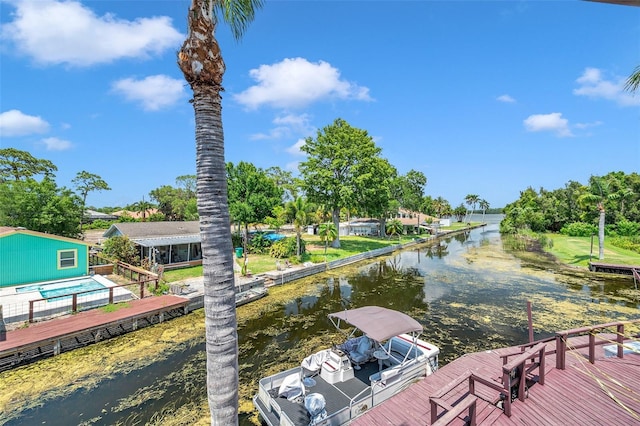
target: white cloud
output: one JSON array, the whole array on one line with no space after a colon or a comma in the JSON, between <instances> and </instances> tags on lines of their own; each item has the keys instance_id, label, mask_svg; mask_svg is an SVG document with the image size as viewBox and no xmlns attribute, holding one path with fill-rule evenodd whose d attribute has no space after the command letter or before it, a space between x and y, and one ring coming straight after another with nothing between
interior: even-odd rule
<instances>
[{"instance_id":1,"label":"white cloud","mask_svg":"<svg viewBox=\"0 0 640 426\"><path fill-rule=\"evenodd\" d=\"M508 103L514 103L517 101L509 95L508 94L504 94L504 95L499 96L495 99L501 102Z\"/></svg>"},{"instance_id":2,"label":"white cloud","mask_svg":"<svg viewBox=\"0 0 640 426\"><path fill-rule=\"evenodd\" d=\"M555 133L559 137L568 137L573 136L569 128L568 120L562 117L562 113L555 112L548 114L537 114L529 116L528 118L523 121L526 129L531 132L550 131Z\"/></svg>"},{"instance_id":3,"label":"white cloud","mask_svg":"<svg viewBox=\"0 0 640 426\"><path fill-rule=\"evenodd\" d=\"M49 123L38 116L27 115L16 109L0 113L0 135L4 137L21 136L32 134L39 134L46 133L49 129Z\"/></svg>"},{"instance_id":4,"label":"white cloud","mask_svg":"<svg viewBox=\"0 0 640 426\"><path fill-rule=\"evenodd\" d=\"M303 156L307 154L302 151L301 152L301 148L305 143L305 139L299 139L295 144L286 149L287 152L293 155L299 156Z\"/></svg>"},{"instance_id":5,"label":"white cloud","mask_svg":"<svg viewBox=\"0 0 640 426\"><path fill-rule=\"evenodd\" d=\"M71 142L54 137L49 137L51 138L46 138L41 141L45 146L48 151L62 151L70 149L72 146Z\"/></svg>"},{"instance_id":6,"label":"white cloud","mask_svg":"<svg viewBox=\"0 0 640 426\"><path fill-rule=\"evenodd\" d=\"M622 106L633 106L640 105L640 97L627 92L624 88L626 81L626 77L620 77L613 79L607 79L603 76L603 72L599 69L595 68L586 68L582 75L576 81L580 86L572 91L574 95L590 97L596 99L604 99L613 101Z\"/></svg>"},{"instance_id":7,"label":"white cloud","mask_svg":"<svg viewBox=\"0 0 640 426\"><path fill-rule=\"evenodd\" d=\"M238 94L234 95L234 99L241 104L251 109L266 105L278 108L301 108L319 100L334 99L371 101L369 89L341 79L340 71L324 61L313 63L303 58L289 58L272 65L262 65L256 69L252 69L249 73L257 84Z\"/></svg>"},{"instance_id":8,"label":"white cloud","mask_svg":"<svg viewBox=\"0 0 640 426\"><path fill-rule=\"evenodd\" d=\"M601 125L604 124L602 121L594 121L596 122L586 123L577 123L573 126L576 128L581 129L585 129L593 127L596 127Z\"/></svg>"},{"instance_id":9,"label":"white cloud","mask_svg":"<svg viewBox=\"0 0 640 426\"><path fill-rule=\"evenodd\" d=\"M122 95L129 101L141 103L145 110L155 111L172 105L182 98L185 92L184 87L184 81L172 78L165 75L149 76L141 80L136 80L132 78L121 79L112 84L113 91Z\"/></svg>"},{"instance_id":10,"label":"white cloud","mask_svg":"<svg viewBox=\"0 0 640 426\"><path fill-rule=\"evenodd\" d=\"M79 66L87 66L99 63L106 63L122 58L139 58L160 53L168 49L177 50L184 37L173 27L170 17L139 18L132 21L119 19L110 13L99 17L90 9L78 1L32 0L12 1L16 8L14 20L3 25L2 34L3 40L11 40L15 46L13 51L29 56L36 62L42 64L65 64Z\"/></svg>"},{"instance_id":11,"label":"white cloud","mask_svg":"<svg viewBox=\"0 0 640 426\"><path fill-rule=\"evenodd\" d=\"M310 124L310 116L307 114L284 114L278 116L272 121L275 126L267 133L259 133L251 136L251 140L279 139L289 137L292 135L301 135L308 136L315 132L316 128Z\"/></svg>"}]
</instances>

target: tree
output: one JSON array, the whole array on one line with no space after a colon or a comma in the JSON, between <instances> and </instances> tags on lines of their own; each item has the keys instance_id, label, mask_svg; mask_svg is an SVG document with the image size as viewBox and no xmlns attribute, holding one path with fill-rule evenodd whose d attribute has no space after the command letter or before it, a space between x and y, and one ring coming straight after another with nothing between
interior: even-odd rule
<instances>
[{"instance_id":1,"label":"tree","mask_svg":"<svg viewBox=\"0 0 640 426\"><path fill-rule=\"evenodd\" d=\"M240 161L236 167L233 163L227 163L227 177L229 208L232 220L243 225L244 231L243 245L244 249L244 265L248 262L248 224L261 222L271 215L275 206L280 205L282 197L282 190L266 174L263 170L250 163Z\"/></svg>"},{"instance_id":2,"label":"tree","mask_svg":"<svg viewBox=\"0 0 640 426\"><path fill-rule=\"evenodd\" d=\"M77 238L80 234L78 226L82 214L81 201L79 197L67 188L59 188L52 178L46 177L39 182L31 178L23 180L0 182L0 223L5 226L20 227L35 231L73 238Z\"/></svg>"},{"instance_id":3,"label":"tree","mask_svg":"<svg viewBox=\"0 0 640 426\"><path fill-rule=\"evenodd\" d=\"M469 210L468 217L469 215L468 221L465 216L465 222L470 222L471 218L471 214L475 211L475 207L478 202L480 199L478 195L474 194L468 194L465 198L465 202L468 206L473 207Z\"/></svg>"},{"instance_id":4,"label":"tree","mask_svg":"<svg viewBox=\"0 0 640 426\"><path fill-rule=\"evenodd\" d=\"M358 178L370 172L381 151L375 144L371 136L364 130L350 126L345 120L338 118L333 123L318 131L315 139L308 137L301 149L307 156L307 160L301 163L299 167L303 180L303 186L309 200L317 204L324 205L332 214L333 223L339 230L340 216L340 208L350 209L357 204L355 195L357 191L362 189L362 181L358 183ZM339 232L331 245L336 248L340 247Z\"/></svg>"},{"instance_id":5,"label":"tree","mask_svg":"<svg viewBox=\"0 0 640 426\"><path fill-rule=\"evenodd\" d=\"M294 178L291 172L283 170L277 166L273 166L266 169L266 175L273 179L277 186L283 189L283 201L286 202L294 200L298 197L300 184L301 184L298 179Z\"/></svg>"},{"instance_id":6,"label":"tree","mask_svg":"<svg viewBox=\"0 0 640 426\"><path fill-rule=\"evenodd\" d=\"M396 168L391 165L387 159L377 157L373 157L368 172L360 174L356 180L356 190L354 194L358 214L374 218L378 218L382 235L385 236L386 222L387 218L398 212L399 203L396 195L394 191L398 177Z\"/></svg>"},{"instance_id":7,"label":"tree","mask_svg":"<svg viewBox=\"0 0 640 426\"><path fill-rule=\"evenodd\" d=\"M138 251L134 242L125 235L109 237L102 245L103 252L105 256L111 259L117 260L136 266L140 265L140 260Z\"/></svg>"},{"instance_id":8,"label":"tree","mask_svg":"<svg viewBox=\"0 0 640 426\"><path fill-rule=\"evenodd\" d=\"M427 183L427 178L423 173L412 169L405 175L400 178L400 202L402 207L412 212L420 212L423 201L424 193L424 188Z\"/></svg>"},{"instance_id":9,"label":"tree","mask_svg":"<svg viewBox=\"0 0 640 426\"><path fill-rule=\"evenodd\" d=\"M107 183L99 176L83 170L83 171L77 173L76 177L71 181L79 192L82 200L82 211L83 213L80 217L80 232L82 232L84 213L86 209L86 200L88 193L94 191L111 190Z\"/></svg>"},{"instance_id":10,"label":"tree","mask_svg":"<svg viewBox=\"0 0 640 426\"><path fill-rule=\"evenodd\" d=\"M464 217L465 218L466 218L467 210L462 203L459 206L454 209L452 213L457 218L457 222L462 222Z\"/></svg>"},{"instance_id":11,"label":"tree","mask_svg":"<svg viewBox=\"0 0 640 426\"><path fill-rule=\"evenodd\" d=\"M324 249L325 263L326 261L326 257L327 251L328 241L333 241L336 237L338 233L338 230L334 224L330 222L326 222L319 225L318 234L321 240L324 244Z\"/></svg>"},{"instance_id":12,"label":"tree","mask_svg":"<svg viewBox=\"0 0 640 426\"><path fill-rule=\"evenodd\" d=\"M13 180L17 181L19 180L31 178L38 175L45 177L53 178L57 167L50 161L33 157L30 153L13 148L0 149L0 181Z\"/></svg>"},{"instance_id":13,"label":"tree","mask_svg":"<svg viewBox=\"0 0 640 426\"><path fill-rule=\"evenodd\" d=\"M484 224L484 220L486 211L490 206L490 205L486 200L482 199L480 199L479 202L479 206L482 210L483 215L482 216L482 221Z\"/></svg>"},{"instance_id":14,"label":"tree","mask_svg":"<svg viewBox=\"0 0 640 426\"><path fill-rule=\"evenodd\" d=\"M295 200L288 202L285 207L286 216L293 224L296 231L296 254L299 258L301 254L300 249L301 229L307 225L310 217L312 207L305 198L298 196Z\"/></svg>"},{"instance_id":15,"label":"tree","mask_svg":"<svg viewBox=\"0 0 640 426\"><path fill-rule=\"evenodd\" d=\"M145 222L147 217L147 213L149 213L149 210L153 208L153 203L152 205L149 201L145 201L144 196L141 201L135 202L132 206L134 211L135 211L141 215L141 222Z\"/></svg>"},{"instance_id":16,"label":"tree","mask_svg":"<svg viewBox=\"0 0 640 426\"><path fill-rule=\"evenodd\" d=\"M403 227L402 222L398 219L393 219L388 222L386 228L386 233L393 236L393 235L397 235L400 241L400 235L401 235L403 231Z\"/></svg>"},{"instance_id":17,"label":"tree","mask_svg":"<svg viewBox=\"0 0 640 426\"><path fill-rule=\"evenodd\" d=\"M206 345L207 357L207 392L212 425L227 425L238 424L238 346L233 265L233 252L228 205L221 104L222 82L225 66L215 34L219 14L228 23L235 38L239 39L255 16L255 12L262 4L262 0L192 0L188 11L187 36L178 54L178 64L193 92L193 104L195 116L197 203L202 238Z\"/></svg>"},{"instance_id":18,"label":"tree","mask_svg":"<svg viewBox=\"0 0 640 426\"><path fill-rule=\"evenodd\" d=\"M615 200L615 195L610 192L609 182L601 178L592 175L589 180L588 192L584 194L580 197L580 201L585 205L595 205L599 213L598 224L599 256L600 260L604 259L605 222L606 210L605 204L608 199Z\"/></svg>"}]
</instances>

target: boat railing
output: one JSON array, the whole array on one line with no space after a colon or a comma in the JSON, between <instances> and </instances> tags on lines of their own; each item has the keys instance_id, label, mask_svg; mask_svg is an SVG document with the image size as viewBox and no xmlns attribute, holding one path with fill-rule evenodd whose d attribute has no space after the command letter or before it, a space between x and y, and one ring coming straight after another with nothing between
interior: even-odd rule
<instances>
[{"instance_id":1,"label":"boat railing","mask_svg":"<svg viewBox=\"0 0 640 426\"><path fill-rule=\"evenodd\" d=\"M589 355L589 363L595 364L595 347L609 343L617 345L617 351L616 355L619 359L624 357L625 342L629 340L637 339L639 336L625 336L625 325L640 324L640 319L635 320L621 321L561 331L556 333L556 349L557 353L556 360L556 368L564 370L566 366L566 356L567 350L573 350L588 347ZM585 335L589 336L588 343L578 344L573 344L569 346L568 342L570 337ZM611 328L616 328L615 340L608 339L597 335Z\"/></svg>"},{"instance_id":2,"label":"boat railing","mask_svg":"<svg viewBox=\"0 0 640 426\"><path fill-rule=\"evenodd\" d=\"M372 382L370 387L364 389L352 398L350 399L349 408L349 418L351 419L354 417L352 412L353 408L357 402L359 402L365 397L367 392L369 393L368 397L371 398L371 399L373 403L373 397L374 393L373 390L374 382L373 384ZM360 414L362 413L357 413Z\"/></svg>"}]
</instances>

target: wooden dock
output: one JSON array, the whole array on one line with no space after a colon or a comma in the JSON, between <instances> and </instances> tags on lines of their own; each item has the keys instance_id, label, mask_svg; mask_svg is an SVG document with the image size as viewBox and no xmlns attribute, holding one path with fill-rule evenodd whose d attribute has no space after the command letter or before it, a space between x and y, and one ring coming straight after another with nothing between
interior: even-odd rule
<instances>
[{"instance_id":1,"label":"wooden dock","mask_svg":"<svg viewBox=\"0 0 640 426\"><path fill-rule=\"evenodd\" d=\"M7 370L45 357L57 355L63 352L119 335L187 313L187 307L191 301L187 298L170 295L165 295L145 298L128 302L118 310L111 312L106 312L101 309L94 309L63 318L55 319L29 325L29 327L6 332L6 340L0 342L0 371Z\"/></svg>"},{"instance_id":2,"label":"wooden dock","mask_svg":"<svg viewBox=\"0 0 640 426\"><path fill-rule=\"evenodd\" d=\"M508 353L522 353L523 346L468 354L444 366L434 373L362 415L352 422L353 426L409 425L457 425L474 424L503 426L520 425L620 425L640 424L640 357L637 336L634 348L615 346L618 334L597 334L600 340L594 340L595 333L580 335L586 328L559 335L557 339L548 339L544 344L543 356L538 359L538 371L525 372L527 389L522 397L513 399L510 405L510 417L506 413L504 393L497 390L504 385L504 356ZM612 344L621 351L615 350L606 357L602 346ZM473 382L470 376L483 378ZM490 386L483 384L484 379Z\"/></svg>"},{"instance_id":3,"label":"wooden dock","mask_svg":"<svg viewBox=\"0 0 640 426\"><path fill-rule=\"evenodd\" d=\"M613 264L597 262L589 262L589 269L593 272L610 273L614 274L629 275L639 276L637 275L640 274L640 266L636 265L631 265Z\"/></svg>"}]
</instances>

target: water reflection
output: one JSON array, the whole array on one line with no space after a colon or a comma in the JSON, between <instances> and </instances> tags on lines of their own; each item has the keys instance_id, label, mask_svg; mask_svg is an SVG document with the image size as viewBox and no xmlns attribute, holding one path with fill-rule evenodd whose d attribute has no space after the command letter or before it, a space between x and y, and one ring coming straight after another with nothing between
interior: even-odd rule
<instances>
[{"instance_id":1,"label":"water reflection","mask_svg":"<svg viewBox=\"0 0 640 426\"><path fill-rule=\"evenodd\" d=\"M527 300L533 301L535 338L547 337L554 331L583 325L638 317L637 293L629 292L634 283L626 279L594 279L587 273L560 270L542 254L522 254L503 247L496 219L491 225L386 257L281 286L272 288L268 297L238 309L239 330L241 424L256 420L250 402L260 377L298 364L303 357L343 338L332 329L327 314L349 307L379 305L406 312L425 326L425 338L441 347L441 365L465 353L521 343L528 339L526 305ZM199 336L155 355L153 343L144 340L145 330L130 335L131 345L141 344L140 356L154 355L158 360L139 368L121 369L116 356L107 374L97 371L92 374L104 374L96 387L67 391L62 387L57 393L28 397L48 399L45 404L26 410L19 400L11 408L11 419L1 407L5 420L1 424L14 425L44 423L51 425L86 424L185 424L185 414L207 418L204 339L202 330ZM202 315L196 312L187 319L171 321L157 326L166 331L185 326L180 321L202 321ZM37 370L24 369L25 381L38 381ZM66 357L64 368L72 368L73 357ZM111 345L93 345L108 351Z\"/></svg>"}]
</instances>

